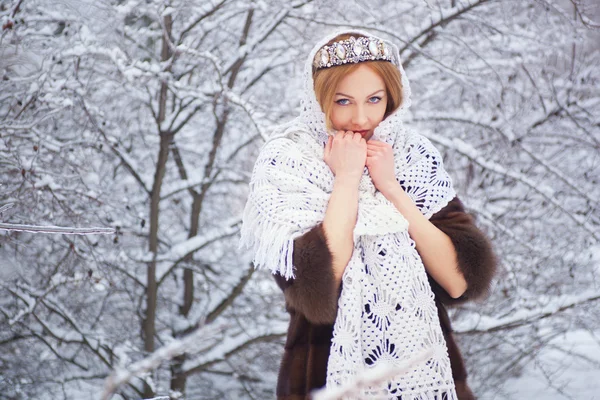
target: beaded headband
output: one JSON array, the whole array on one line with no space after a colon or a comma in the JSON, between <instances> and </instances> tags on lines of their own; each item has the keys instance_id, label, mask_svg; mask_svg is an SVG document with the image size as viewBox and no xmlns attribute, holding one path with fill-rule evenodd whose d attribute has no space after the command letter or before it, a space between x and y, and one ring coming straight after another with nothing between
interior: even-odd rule
<instances>
[{"instance_id":1,"label":"beaded headband","mask_svg":"<svg viewBox=\"0 0 600 400\"><path fill-rule=\"evenodd\" d=\"M313 61L313 66L317 69L325 68L350 63L356 63L364 61L378 60L393 61L389 47L382 41L376 38L368 37L364 37L356 38L352 36L350 38L324 46L317 52Z\"/></svg>"}]
</instances>

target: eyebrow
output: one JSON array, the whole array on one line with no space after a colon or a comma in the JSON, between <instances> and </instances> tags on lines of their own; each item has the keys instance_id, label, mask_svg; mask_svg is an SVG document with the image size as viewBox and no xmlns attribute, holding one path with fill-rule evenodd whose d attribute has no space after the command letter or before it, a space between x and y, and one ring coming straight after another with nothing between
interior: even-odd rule
<instances>
[{"instance_id":1,"label":"eyebrow","mask_svg":"<svg viewBox=\"0 0 600 400\"><path fill-rule=\"evenodd\" d=\"M354 97L341 93L335 93L335 95L337 95L347 97L351 99L354 99ZM377 91L367 96L367 97L371 97L380 92L384 92L384 89L381 89Z\"/></svg>"}]
</instances>

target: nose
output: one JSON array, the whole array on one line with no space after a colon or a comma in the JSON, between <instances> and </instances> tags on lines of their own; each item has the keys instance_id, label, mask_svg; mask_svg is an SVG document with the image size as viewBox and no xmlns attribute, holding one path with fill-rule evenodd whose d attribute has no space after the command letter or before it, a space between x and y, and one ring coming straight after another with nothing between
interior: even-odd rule
<instances>
[{"instance_id":1,"label":"nose","mask_svg":"<svg viewBox=\"0 0 600 400\"><path fill-rule=\"evenodd\" d=\"M353 125L361 128L365 126L366 125L368 121L367 114L366 110L364 106L359 104L355 108L352 117L352 123Z\"/></svg>"}]
</instances>

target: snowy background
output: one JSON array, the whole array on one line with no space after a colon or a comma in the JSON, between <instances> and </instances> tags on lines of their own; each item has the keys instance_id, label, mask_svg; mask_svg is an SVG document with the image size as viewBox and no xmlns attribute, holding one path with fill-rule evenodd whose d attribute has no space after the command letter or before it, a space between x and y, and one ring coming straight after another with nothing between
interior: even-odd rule
<instances>
[{"instance_id":1,"label":"snowy background","mask_svg":"<svg viewBox=\"0 0 600 400\"><path fill-rule=\"evenodd\" d=\"M600 7L595 0L408 0L404 1L242 0L0 0L0 351L0 399L98 399L115 390L113 398L272 399L287 323L282 296L269 274L250 267L250 255L237 249L241 215L253 162L270 126L295 116L298 106L299 71L315 39L334 27L349 26L369 30L398 44L413 93L413 106L406 123L426 136L439 148L460 196L494 244L502 266L489 299L451 310L457 338L467 362L470 384L480 399L600 399L600 15ZM97 233L85 235L34 232L53 227L94 228Z\"/></svg>"}]
</instances>

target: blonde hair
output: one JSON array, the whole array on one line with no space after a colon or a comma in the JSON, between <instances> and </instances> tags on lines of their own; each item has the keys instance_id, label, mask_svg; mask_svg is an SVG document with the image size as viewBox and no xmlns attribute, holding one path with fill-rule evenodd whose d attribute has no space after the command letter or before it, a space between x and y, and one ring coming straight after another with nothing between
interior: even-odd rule
<instances>
[{"instance_id":1,"label":"blonde hair","mask_svg":"<svg viewBox=\"0 0 600 400\"><path fill-rule=\"evenodd\" d=\"M317 70L313 68L313 78L315 95L326 117L327 128L331 130L331 121L330 117L337 86L345 76L356 70L361 64L365 64L381 77L385 85L387 97L387 104L384 119L402 104L402 88L400 72L397 67L388 61L366 61L364 62L341 65ZM329 46L334 42L347 39L351 36L357 37L364 37L364 35L358 34L342 34L337 36L328 43Z\"/></svg>"}]
</instances>

